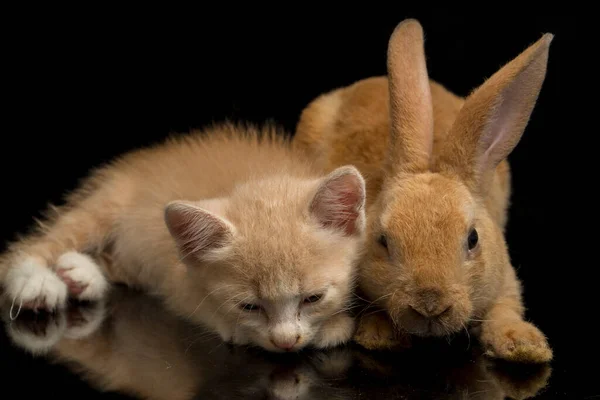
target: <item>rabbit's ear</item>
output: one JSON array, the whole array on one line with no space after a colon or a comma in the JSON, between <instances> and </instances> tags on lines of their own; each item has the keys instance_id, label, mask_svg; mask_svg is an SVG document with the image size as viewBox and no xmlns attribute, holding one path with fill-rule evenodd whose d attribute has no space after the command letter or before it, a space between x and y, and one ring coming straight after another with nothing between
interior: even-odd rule
<instances>
[{"instance_id":1,"label":"rabbit's ear","mask_svg":"<svg viewBox=\"0 0 600 400\"><path fill-rule=\"evenodd\" d=\"M391 126L390 147L387 160L390 171L395 172L419 172L428 170L431 156L433 139L433 113L430 86L426 64L424 45L423 30L419 22L413 19L406 19L396 27L389 40L387 56L387 64L389 85Z\"/></svg>"},{"instance_id":2,"label":"rabbit's ear","mask_svg":"<svg viewBox=\"0 0 600 400\"><path fill-rule=\"evenodd\" d=\"M436 161L436 170L450 170L460 175L469 184L476 185L477 189L485 192L491 183L496 166L510 154L519 141L526 127L539 95L546 74L550 45L554 36L548 32L514 59L505 65L468 96L447 137L445 145Z\"/></svg>"}]
</instances>

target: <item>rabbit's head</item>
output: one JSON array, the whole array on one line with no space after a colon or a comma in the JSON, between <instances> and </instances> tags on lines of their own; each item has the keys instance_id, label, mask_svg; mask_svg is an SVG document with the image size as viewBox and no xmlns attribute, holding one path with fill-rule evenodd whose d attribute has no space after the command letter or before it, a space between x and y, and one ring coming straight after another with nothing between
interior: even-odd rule
<instances>
[{"instance_id":1,"label":"rabbit's head","mask_svg":"<svg viewBox=\"0 0 600 400\"><path fill-rule=\"evenodd\" d=\"M412 334L427 336L441 336L462 330L470 320L479 317L494 300L505 283L517 281L505 279L513 274L502 230L489 213L487 203L495 169L510 153L519 141L530 117L545 78L549 48L553 35L546 34L509 63L504 66L468 96L444 142L433 148L433 116L430 88L425 59L422 28L416 20L406 20L397 27L391 36L388 49L388 71L391 119L389 152L385 164L385 179L382 191L369 210L369 247L367 256L361 267L361 287L365 293L388 311L393 322Z\"/></svg>"}]
</instances>

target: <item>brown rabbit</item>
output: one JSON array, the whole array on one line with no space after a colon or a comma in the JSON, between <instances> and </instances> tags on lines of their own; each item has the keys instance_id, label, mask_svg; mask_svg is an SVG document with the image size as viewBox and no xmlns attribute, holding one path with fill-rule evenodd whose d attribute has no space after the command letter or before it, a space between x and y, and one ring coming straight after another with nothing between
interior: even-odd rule
<instances>
[{"instance_id":1,"label":"brown rabbit","mask_svg":"<svg viewBox=\"0 0 600 400\"><path fill-rule=\"evenodd\" d=\"M320 96L302 112L294 141L296 146L304 150L327 170L351 162L367 178L368 196L369 245L360 270L360 290L374 303L387 311L387 316L365 313L354 339L367 348L390 347L406 337L403 333L425 336L444 336L472 326L491 356L523 362L548 362L553 356L544 333L525 320L520 283L510 262L504 235L510 192L510 174L507 157L518 143L530 117L545 78L549 48L554 35L548 33L497 72L465 99L456 96L437 83L429 80L424 53L423 31L418 21L410 19L400 23L391 36L388 49L388 77L370 78Z\"/></svg>"}]
</instances>

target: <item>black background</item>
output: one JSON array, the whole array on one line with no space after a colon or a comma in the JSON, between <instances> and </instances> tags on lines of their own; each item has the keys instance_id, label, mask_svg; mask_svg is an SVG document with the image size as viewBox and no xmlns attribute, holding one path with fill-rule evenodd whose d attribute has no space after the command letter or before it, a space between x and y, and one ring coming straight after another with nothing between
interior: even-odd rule
<instances>
[{"instance_id":1,"label":"black background","mask_svg":"<svg viewBox=\"0 0 600 400\"><path fill-rule=\"evenodd\" d=\"M372 11L345 9L326 14L320 9L300 13L295 5L258 12L231 7L227 10L200 9L177 18L160 12L151 16L142 9L130 14L92 10L58 10L5 16L11 26L4 39L5 115L0 146L4 213L0 227L0 240L6 240L25 230L48 202L59 203L63 192L74 187L87 170L125 151L160 140L172 132L180 132L226 118L259 122L273 119L292 132L303 107L320 93L370 76L385 74L386 43L396 24L406 17L417 17L424 26L430 77L463 96L546 32L554 32L546 81L526 133L510 158L513 171L513 196L507 238L512 259L524 284L528 317L548 335L556 354L550 388L539 398L577 398L581 395L600 395L600 389L591 379L599 370L589 361L595 346L580 335L593 332L592 302L583 300L583 282L591 280L594 262L587 260L582 244L580 195L589 190L573 177L593 183L580 142L572 138L589 130L579 111L586 88L577 83L581 73L582 20L568 15L544 16L496 15L494 10L478 16L456 15L440 10L427 13L404 9ZM23 397L37 390L67 393L86 387L65 375L60 368L51 368L9 347L2 337L0 359L3 381L35 379L38 384L21 387Z\"/></svg>"}]
</instances>

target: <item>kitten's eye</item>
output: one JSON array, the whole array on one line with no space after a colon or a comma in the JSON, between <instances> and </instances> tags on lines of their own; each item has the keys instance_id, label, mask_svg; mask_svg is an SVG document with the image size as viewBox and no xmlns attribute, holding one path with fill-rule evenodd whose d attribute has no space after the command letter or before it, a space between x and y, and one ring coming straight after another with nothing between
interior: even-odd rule
<instances>
[{"instance_id":1,"label":"kitten's eye","mask_svg":"<svg viewBox=\"0 0 600 400\"><path fill-rule=\"evenodd\" d=\"M306 304L318 302L323 296L323 294L318 294L305 298L302 302Z\"/></svg>"},{"instance_id":2,"label":"kitten's eye","mask_svg":"<svg viewBox=\"0 0 600 400\"><path fill-rule=\"evenodd\" d=\"M387 239L385 235L380 235L378 239L378 243L383 247L386 249L388 248Z\"/></svg>"},{"instance_id":3,"label":"kitten's eye","mask_svg":"<svg viewBox=\"0 0 600 400\"><path fill-rule=\"evenodd\" d=\"M469 251L471 251L477 246L478 242L478 235L477 230L473 228L470 232L468 238L468 243L467 241Z\"/></svg>"},{"instance_id":4,"label":"kitten's eye","mask_svg":"<svg viewBox=\"0 0 600 400\"><path fill-rule=\"evenodd\" d=\"M247 311L256 311L260 309L260 307L261 306L249 303L247 303L245 304L241 304L240 307L242 310Z\"/></svg>"}]
</instances>

